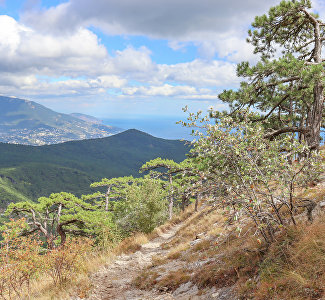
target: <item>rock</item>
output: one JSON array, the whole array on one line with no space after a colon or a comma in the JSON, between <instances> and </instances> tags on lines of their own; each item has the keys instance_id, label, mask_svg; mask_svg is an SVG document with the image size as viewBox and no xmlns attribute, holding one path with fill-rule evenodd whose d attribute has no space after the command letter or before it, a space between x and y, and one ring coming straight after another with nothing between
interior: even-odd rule
<instances>
[{"instance_id":1,"label":"rock","mask_svg":"<svg viewBox=\"0 0 325 300\"><path fill-rule=\"evenodd\" d=\"M173 296L177 299L179 299L179 297L188 297L185 299L191 299L191 296L196 295L198 291L198 290L197 286L192 284L191 282L186 282L188 283L183 284L176 289L173 294Z\"/></svg>"},{"instance_id":2,"label":"rock","mask_svg":"<svg viewBox=\"0 0 325 300\"><path fill-rule=\"evenodd\" d=\"M199 233L201 234L197 234L196 239L203 239L204 238L206 234L204 233Z\"/></svg>"},{"instance_id":3,"label":"rock","mask_svg":"<svg viewBox=\"0 0 325 300\"><path fill-rule=\"evenodd\" d=\"M235 297L233 290L233 287L225 287L220 289L217 292L211 295L212 297L213 298L219 300L236 300L239 298Z\"/></svg>"},{"instance_id":4,"label":"rock","mask_svg":"<svg viewBox=\"0 0 325 300\"><path fill-rule=\"evenodd\" d=\"M319 203L319 205L322 209L323 208L325 207L325 201L323 201Z\"/></svg>"},{"instance_id":5,"label":"rock","mask_svg":"<svg viewBox=\"0 0 325 300\"><path fill-rule=\"evenodd\" d=\"M197 239L191 242L190 243L191 246L193 246L203 241L202 239Z\"/></svg>"}]
</instances>

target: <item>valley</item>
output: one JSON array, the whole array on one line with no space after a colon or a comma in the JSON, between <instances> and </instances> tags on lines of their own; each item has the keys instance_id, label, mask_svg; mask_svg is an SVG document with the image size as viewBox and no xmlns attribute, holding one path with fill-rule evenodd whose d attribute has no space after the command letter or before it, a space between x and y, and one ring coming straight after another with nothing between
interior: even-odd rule
<instances>
[{"instance_id":1,"label":"valley","mask_svg":"<svg viewBox=\"0 0 325 300\"><path fill-rule=\"evenodd\" d=\"M137 130L129 130L107 138L74 141L53 145L38 146L18 145L0 143L0 207L4 207L9 203L24 199L35 200L39 197L46 196L54 192L64 191L73 193L79 196L94 191L88 186L95 181L105 177L109 178L130 175L139 176L139 168L147 161L159 157L170 159L180 162L186 158L189 148L184 142L176 140L166 140L155 137Z\"/></svg>"}]
</instances>

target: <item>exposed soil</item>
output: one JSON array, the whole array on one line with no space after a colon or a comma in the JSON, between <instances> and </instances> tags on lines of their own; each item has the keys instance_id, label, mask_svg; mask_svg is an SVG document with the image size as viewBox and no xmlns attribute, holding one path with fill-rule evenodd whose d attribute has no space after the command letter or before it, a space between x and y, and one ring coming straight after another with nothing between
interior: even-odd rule
<instances>
[{"instance_id":1,"label":"exposed soil","mask_svg":"<svg viewBox=\"0 0 325 300\"><path fill-rule=\"evenodd\" d=\"M203 291L198 289L196 285L189 281L182 284L176 289L170 291L168 288L155 288L146 290L138 289L134 283L135 278L139 276L142 271L152 264L152 257L164 257L168 254L169 250L164 250L162 244L170 242L176 236L177 232L182 226L181 224L174 227L168 231L160 234L160 236L146 244L144 244L140 250L132 254L118 256L115 261L99 270L98 272L92 275L92 280L94 288L87 300L106 300L110 299L119 300L194 300L207 300L211 299L220 300L236 300L233 292L233 288L228 286L217 290L215 287ZM177 259L173 259L168 263L163 265L163 269L160 274L160 278L165 276L177 269L189 267L186 262ZM188 269L189 274L192 272Z\"/></svg>"}]
</instances>

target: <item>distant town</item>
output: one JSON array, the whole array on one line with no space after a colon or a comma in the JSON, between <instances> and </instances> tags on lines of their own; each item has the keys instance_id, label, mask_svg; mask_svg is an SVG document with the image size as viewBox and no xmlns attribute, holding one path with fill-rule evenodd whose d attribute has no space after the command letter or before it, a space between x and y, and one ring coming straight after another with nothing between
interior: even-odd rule
<instances>
[{"instance_id":1,"label":"distant town","mask_svg":"<svg viewBox=\"0 0 325 300\"><path fill-rule=\"evenodd\" d=\"M16 144L32 145L39 146L44 145L55 144L73 140L77 140L99 138L110 136L113 134L103 131L99 132L99 130L94 128L95 129L88 128L87 133L81 133L79 132L73 133L69 130L52 128L39 128L37 129L12 129L8 132L0 132L0 142Z\"/></svg>"}]
</instances>

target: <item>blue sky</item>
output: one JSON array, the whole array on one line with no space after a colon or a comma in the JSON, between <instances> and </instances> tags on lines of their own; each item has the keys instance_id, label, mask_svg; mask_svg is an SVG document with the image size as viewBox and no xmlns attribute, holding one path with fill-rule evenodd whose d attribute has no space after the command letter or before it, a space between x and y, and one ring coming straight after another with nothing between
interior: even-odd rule
<instances>
[{"instance_id":1,"label":"blue sky","mask_svg":"<svg viewBox=\"0 0 325 300\"><path fill-rule=\"evenodd\" d=\"M102 118L160 117L183 116L181 108L188 104L191 111L206 110L210 107L221 110L227 107L218 100L218 95L224 88L237 88L239 81L235 73L237 63L244 60L254 63L257 58L253 55L251 46L245 42L248 28L255 16L267 12L270 6L277 4L279 0L151 0L68 0L64 1L50 0L0 0L0 94L33 100L58 111L67 113L76 112L87 113ZM324 0L314 0L314 5L319 12L325 11Z\"/></svg>"}]
</instances>

